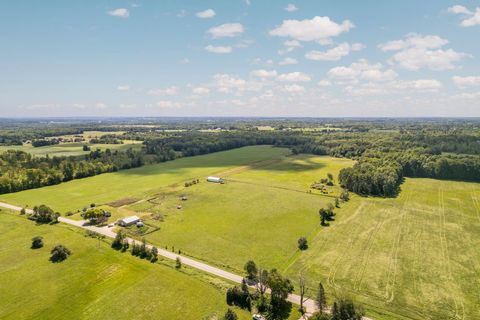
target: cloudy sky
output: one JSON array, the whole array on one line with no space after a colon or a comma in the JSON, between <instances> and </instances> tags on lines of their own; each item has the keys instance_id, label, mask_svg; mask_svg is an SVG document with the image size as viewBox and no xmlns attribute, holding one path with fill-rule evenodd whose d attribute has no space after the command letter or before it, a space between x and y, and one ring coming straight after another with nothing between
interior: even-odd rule
<instances>
[{"instance_id":1,"label":"cloudy sky","mask_svg":"<svg viewBox=\"0 0 480 320\"><path fill-rule=\"evenodd\" d=\"M130 1L114 0L54 1L11 0L2 2L0 14L0 117L47 116L312 116L316 117L349 116L480 116L480 1L424 1L412 0L392 1L374 0L356 1L290 1L244 0L212 1L146 0Z\"/></svg>"}]
</instances>

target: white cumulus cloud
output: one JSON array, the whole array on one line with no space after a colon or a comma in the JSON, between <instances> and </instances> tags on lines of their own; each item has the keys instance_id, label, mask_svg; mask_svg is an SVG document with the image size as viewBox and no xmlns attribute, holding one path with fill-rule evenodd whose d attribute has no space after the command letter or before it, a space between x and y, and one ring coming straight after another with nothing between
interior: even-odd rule
<instances>
[{"instance_id":1,"label":"white cumulus cloud","mask_svg":"<svg viewBox=\"0 0 480 320\"><path fill-rule=\"evenodd\" d=\"M210 93L210 89L205 87L197 87L193 89L192 92L197 95L208 95Z\"/></svg>"},{"instance_id":2,"label":"white cumulus cloud","mask_svg":"<svg viewBox=\"0 0 480 320\"><path fill-rule=\"evenodd\" d=\"M377 82L390 81L395 79L398 75L396 72L391 69L384 70L383 64L370 64L366 59L362 59L358 61L353 63L349 66L338 66L330 69L327 74L328 78L338 83L355 83L361 80Z\"/></svg>"},{"instance_id":3,"label":"white cumulus cloud","mask_svg":"<svg viewBox=\"0 0 480 320\"><path fill-rule=\"evenodd\" d=\"M318 51L314 50L310 51L305 54L305 58L310 60L321 61L337 61L346 56L350 54L351 51L358 51L364 48L364 45L358 43L351 45L347 43L342 43L337 46L326 51Z\"/></svg>"},{"instance_id":4,"label":"white cumulus cloud","mask_svg":"<svg viewBox=\"0 0 480 320\"><path fill-rule=\"evenodd\" d=\"M456 85L460 87L465 87L480 86L480 76L468 76L464 77L458 76L453 76L452 79L455 84Z\"/></svg>"},{"instance_id":5,"label":"white cumulus cloud","mask_svg":"<svg viewBox=\"0 0 480 320\"><path fill-rule=\"evenodd\" d=\"M414 71L422 68L426 68L437 71L442 70L455 69L455 63L468 55L464 53L454 51L453 49L442 49L449 41L438 36L430 35L424 36L414 33L406 35L405 39L390 41L379 45L379 48L384 51L398 51L389 59L390 63L395 64L405 69Z\"/></svg>"},{"instance_id":6,"label":"white cumulus cloud","mask_svg":"<svg viewBox=\"0 0 480 320\"><path fill-rule=\"evenodd\" d=\"M231 46L215 46L209 45L205 47L205 50L212 53L222 54L226 54L231 53L233 49L232 48Z\"/></svg>"},{"instance_id":7,"label":"white cumulus cloud","mask_svg":"<svg viewBox=\"0 0 480 320\"><path fill-rule=\"evenodd\" d=\"M227 23L214 27L210 28L207 32L214 38L233 37L234 37L238 36L244 32L244 28L242 24L238 23Z\"/></svg>"},{"instance_id":8,"label":"white cumulus cloud","mask_svg":"<svg viewBox=\"0 0 480 320\"><path fill-rule=\"evenodd\" d=\"M307 82L311 81L311 77L308 75L302 72L292 72L290 73L280 74L277 78L278 81L287 82Z\"/></svg>"},{"instance_id":9,"label":"white cumulus cloud","mask_svg":"<svg viewBox=\"0 0 480 320\"><path fill-rule=\"evenodd\" d=\"M304 93L306 91L304 87L300 85L294 84L290 84L292 85L286 85L284 86L284 90L290 93Z\"/></svg>"},{"instance_id":10,"label":"white cumulus cloud","mask_svg":"<svg viewBox=\"0 0 480 320\"><path fill-rule=\"evenodd\" d=\"M294 65L298 63L298 61L296 59L288 57L284 58L281 62L280 60L279 65Z\"/></svg>"},{"instance_id":11,"label":"white cumulus cloud","mask_svg":"<svg viewBox=\"0 0 480 320\"><path fill-rule=\"evenodd\" d=\"M293 12L298 10L298 8L293 4L291 3L287 5L284 9L285 11L289 12Z\"/></svg>"},{"instance_id":12,"label":"white cumulus cloud","mask_svg":"<svg viewBox=\"0 0 480 320\"><path fill-rule=\"evenodd\" d=\"M122 18L128 18L130 14L128 9L124 8L119 8L107 12L109 15Z\"/></svg>"},{"instance_id":13,"label":"white cumulus cloud","mask_svg":"<svg viewBox=\"0 0 480 320\"><path fill-rule=\"evenodd\" d=\"M155 89L150 89L147 93L148 95L159 96L168 96L177 95L179 91L179 88L175 86L171 86L171 87Z\"/></svg>"},{"instance_id":14,"label":"white cumulus cloud","mask_svg":"<svg viewBox=\"0 0 480 320\"><path fill-rule=\"evenodd\" d=\"M260 69L256 70L253 70L251 73L252 76L262 78L273 78L277 76L277 71L275 70L271 70Z\"/></svg>"},{"instance_id":15,"label":"white cumulus cloud","mask_svg":"<svg viewBox=\"0 0 480 320\"><path fill-rule=\"evenodd\" d=\"M337 37L342 33L347 32L354 27L353 23L348 20L346 20L339 24L333 21L327 16L322 17L318 16L313 17L315 18L302 20L284 20L281 25L270 31L269 34L273 36L284 37L288 37L300 41L315 41L322 44L326 44L331 43L333 37Z\"/></svg>"},{"instance_id":16,"label":"white cumulus cloud","mask_svg":"<svg viewBox=\"0 0 480 320\"><path fill-rule=\"evenodd\" d=\"M214 10L212 9L206 9L208 10L201 11L196 13L196 16L199 18L207 19L209 18L213 18L216 14Z\"/></svg>"},{"instance_id":17,"label":"white cumulus cloud","mask_svg":"<svg viewBox=\"0 0 480 320\"><path fill-rule=\"evenodd\" d=\"M476 8L475 12L472 11L463 6L459 5L455 5L453 6L448 8L448 12L450 13L463 15L463 19L460 24L461 26L466 27L470 27L478 25L480 25L480 7Z\"/></svg>"}]
</instances>

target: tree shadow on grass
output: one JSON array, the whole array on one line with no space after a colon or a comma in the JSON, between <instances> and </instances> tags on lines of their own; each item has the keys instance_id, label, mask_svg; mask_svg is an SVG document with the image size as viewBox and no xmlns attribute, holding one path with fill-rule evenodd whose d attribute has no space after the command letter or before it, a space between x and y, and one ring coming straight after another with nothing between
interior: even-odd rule
<instances>
[{"instance_id":1,"label":"tree shadow on grass","mask_svg":"<svg viewBox=\"0 0 480 320\"><path fill-rule=\"evenodd\" d=\"M292 303L291 303L287 301L283 301L278 304L271 310L267 316L267 320L284 320L289 318L292 311Z\"/></svg>"}]
</instances>

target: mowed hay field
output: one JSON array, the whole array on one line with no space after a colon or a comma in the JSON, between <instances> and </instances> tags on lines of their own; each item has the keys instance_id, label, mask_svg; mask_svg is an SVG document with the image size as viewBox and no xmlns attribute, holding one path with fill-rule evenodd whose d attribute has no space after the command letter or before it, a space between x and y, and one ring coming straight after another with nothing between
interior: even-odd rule
<instances>
[{"instance_id":1,"label":"mowed hay field","mask_svg":"<svg viewBox=\"0 0 480 320\"><path fill-rule=\"evenodd\" d=\"M109 243L85 236L83 231L62 224L38 226L16 213L7 213L3 210L0 214L0 319L193 319L220 319L228 308L225 302L225 290L230 284L188 270L180 272L173 267L174 262L151 263L132 256L128 253L120 253L110 248ZM51 247L59 243L64 244L72 251L72 255L62 263L53 263L49 261ZM44 237L45 246L40 249L30 249L31 238L39 235ZM244 310L235 309L239 319L247 320L251 318L250 314Z\"/></svg>"},{"instance_id":2,"label":"mowed hay field","mask_svg":"<svg viewBox=\"0 0 480 320\"><path fill-rule=\"evenodd\" d=\"M327 285L326 290L331 293L347 293L362 302L366 307L370 316L377 319L480 319L480 185L473 183L454 182L425 179L406 179L399 197L395 199L378 199L355 197L337 212L336 221L318 233L308 249L286 271L292 278L302 269L307 275L313 289L320 280Z\"/></svg>"}]
</instances>

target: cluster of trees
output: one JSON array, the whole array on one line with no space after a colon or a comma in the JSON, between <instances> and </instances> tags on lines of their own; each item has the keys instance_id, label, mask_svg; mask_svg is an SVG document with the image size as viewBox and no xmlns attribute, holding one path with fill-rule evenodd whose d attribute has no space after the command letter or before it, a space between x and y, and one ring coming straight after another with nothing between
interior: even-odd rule
<instances>
[{"instance_id":1,"label":"cluster of trees","mask_svg":"<svg viewBox=\"0 0 480 320\"><path fill-rule=\"evenodd\" d=\"M106 213L103 209L95 207L91 207L83 213L82 214L83 218L90 221L91 224L101 224L107 221L108 218Z\"/></svg>"},{"instance_id":2,"label":"cluster of trees","mask_svg":"<svg viewBox=\"0 0 480 320\"><path fill-rule=\"evenodd\" d=\"M339 180L342 185L349 190L362 195L372 195L388 197L396 195L403 176L401 167L398 163L389 161L386 159L366 158L368 159L363 159L350 168L345 168L340 171Z\"/></svg>"},{"instance_id":3,"label":"cluster of trees","mask_svg":"<svg viewBox=\"0 0 480 320\"><path fill-rule=\"evenodd\" d=\"M106 135L96 138L90 139L90 143L93 144L123 144L123 141L117 138L117 136L113 135Z\"/></svg>"},{"instance_id":4,"label":"cluster of trees","mask_svg":"<svg viewBox=\"0 0 480 320\"><path fill-rule=\"evenodd\" d=\"M59 144L61 142L57 139L39 139L35 140L31 140L33 141L31 143L33 147L41 147L46 146Z\"/></svg>"},{"instance_id":5,"label":"cluster of trees","mask_svg":"<svg viewBox=\"0 0 480 320\"><path fill-rule=\"evenodd\" d=\"M43 224L46 223L56 223L58 222L58 218L61 214L57 212L54 212L51 208L43 204L39 206L35 206L32 211L34 211L28 215L29 219ZM24 212L22 209L22 213Z\"/></svg>"},{"instance_id":6,"label":"cluster of trees","mask_svg":"<svg viewBox=\"0 0 480 320\"><path fill-rule=\"evenodd\" d=\"M289 294L293 292L294 288L292 283L289 278L282 276L276 268L269 271L257 267L254 261L248 261L244 267L246 276L242 283L241 287L236 287L232 288L227 291L227 303L241 307L250 310L254 303L259 312L266 313L268 318L277 319L287 318L291 305L286 300ZM255 287L255 292L250 292L247 283L253 284ZM270 291L270 295L268 299L266 294L268 288Z\"/></svg>"},{"instance_id":7,"label":"cluster of trees","mask_svg":"<svg viewBox=\"0 0 480 320\"><path fill-rule=\"evenodd\" d=\"M57 245L51 250L51 254L50 261L55 262L61 262L65 260L71 255L71 251L66 247L60 244L61 245Z\"/></svg>"},{"instance_id":8,"label":"cluster of trees","mask_svg":"<svg viewBox=\"0 0 480 320\"><path fill-rule=\"evenodd\" d=\"M335 215L334 210L334 206L331 204L330 204L326 207L328 208L320 208L319 211L319 215L322 227L323 226L327 226L328 224L327 220L328 221L332 221L333 220Z\"/></svg>"}]
</instances>

